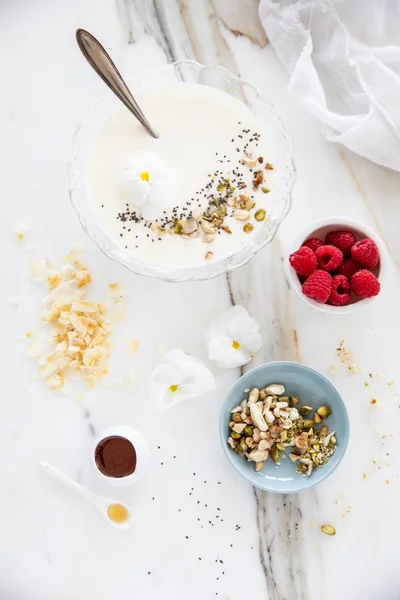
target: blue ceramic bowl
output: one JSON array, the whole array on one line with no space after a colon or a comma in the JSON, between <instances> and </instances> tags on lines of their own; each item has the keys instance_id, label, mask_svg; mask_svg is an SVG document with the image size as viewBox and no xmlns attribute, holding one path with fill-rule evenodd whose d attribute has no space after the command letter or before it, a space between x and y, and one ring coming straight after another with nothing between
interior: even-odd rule
<instances>
[{"instance_id":1,"label":"blue ceramic bowl","mask_svg":"<svg viewBox=\"0 0 400 600\"><path fill-rule=\"evenodd\" d=\"M336 469L344 455L347 446L349 435L349 423L347 411L342 398L331 382L318 372L302 364L290 362L272 362L255 368L243 375L233 386L227 396L222 407L220 418L220 435L222 446L228 459L235 469L253 485L266 491L283 494L296 493L313 487L328 477ZM278 467L270 457L264 464L262 471L255 472L255 462L250 462L233 451L228 445L230 415L232 408L249 396L243 390L256 387L260 389L271 383L278 383L284 385L286 394L300 397L300 406L307 405L317 408L323 404L331 408L332 414L324 422L328 427L330 431L334 430L337 441L337 449L325 465L314 470L310 477L296 474L296 465L291 462L289 458L281 460Z\"/></svg>"}]
</instances>

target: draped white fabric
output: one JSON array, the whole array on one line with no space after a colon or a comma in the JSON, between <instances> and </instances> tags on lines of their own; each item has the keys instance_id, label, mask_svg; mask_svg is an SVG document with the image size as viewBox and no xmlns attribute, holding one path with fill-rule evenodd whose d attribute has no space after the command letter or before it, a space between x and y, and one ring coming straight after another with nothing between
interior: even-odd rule
<instances>
[{"instance_id":1,"label":"draped white fabric","mask_svg":"<svg viewBox=\"0 0 400 600\"><path fill-rule=\"evenodd\" d=\"M377 163L400 171L400 0L260 0L260 17L269 40L284 67L290 75L289 88L304 108L321 122L323 135L330 141L339 142L353 151Z\"/></svg>"}]
</instances>

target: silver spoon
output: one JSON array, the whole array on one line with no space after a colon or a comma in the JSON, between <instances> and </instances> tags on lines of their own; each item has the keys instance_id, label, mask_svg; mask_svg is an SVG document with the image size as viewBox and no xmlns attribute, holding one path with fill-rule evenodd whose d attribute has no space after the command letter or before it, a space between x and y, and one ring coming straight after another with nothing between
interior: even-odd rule
<instances>
[{"instance_id":1,"label":"silver spoon","mask_svg":"<svg viewBox=\"0 0 400 600\"><path fill-rule=\"evenodd\" d=\"M122 529L128 528L132 524L133 520L132 513L128 506L117 501L106 498L89 490L69 477L57 468L46 461L40 461L40 466L47 474L56 479L68 487L78 492L98 509L108 521L116 527ZM116 506L119 513L122 509L123 514L126 518L122 521L115 518L115 508Z\"/></svg>"},{"instance_id":2,"label":"silver spoon","mask_svg":"<svg viewBox=\"0 0 400 600\"><path fill-rule=\"evenodd\" d=\"M76 34L76 40L81 51L86 59L92 67L108 86L153 137L158 138L158 134L150 124L133 96L117 68L109 55L97 39L87 31L83 29L77 29Z\"/></svg>"}]
</instances>

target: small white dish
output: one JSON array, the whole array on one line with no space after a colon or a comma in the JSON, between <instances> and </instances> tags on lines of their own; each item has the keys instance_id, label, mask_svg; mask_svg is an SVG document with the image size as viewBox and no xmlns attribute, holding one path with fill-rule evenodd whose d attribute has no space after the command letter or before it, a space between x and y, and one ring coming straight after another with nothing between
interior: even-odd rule
<instances>
[{"instance_id":1,"label":"small white dish","mask_svg":"<svg viewBox=\"0 0 400 600\"><path fill-rule=\"evenodd\" d=\"M378 249L380 256L380 261L378 266L376 275L381 285L381 290L379 295L371 298L364 299L360 299L350 304L343 306L334 306L320 303L304 295L302 291L302 285L296 272L290 265L288 259L286 262L287 270L291 286L304 301L312 307L329 314L347 314L356 312L366 307L381 297L387 284L387 254L385 246L379 237L370 227L359 221L341 216L334 216L315 221L308 226L295 241L295 245L291 250L289 254L299 249L305 241L312 237L316 237L324 241L327 234L331 231L343 229L350 230L355 236L357 241L364 238L369 238L374 241Z\"/></svg>"},{"instance_id":2,"label":"small white dish","mask_svg":"<svg viewBox=\"0 0 400 600\"><path fill-rule=\"evenodd\" d=\"M69 477L57 468L46 461L40 461L40 466L47 474L61 482L67 487L76 491L98 509L103 515L109 523L120 529L126 529L132 524L133 520L132 512L128 506L118 501L106 498L89 490ZM115 510L126 519L119 521L114 519L115 514Z\"/></svg>"},{"instance_id":3,"label":"small white dish","mask_svg":"<svg viewBox=\"0 0 400 600\"><path fill-rule=\"evenodd\" d=\"M104 430L100 436L96 439L92 454L94 467L99 477L110 485L116 487L123 487L131 485L135 483L147 473L149 467L150 457L150 450L148 442L141 432L124 424L119 426L111 427ZM116 477L108 476L101 472L96 462L95 455L97 446L105 439L112 437L119 437L124 438L130 442L133 446L136 454L136 464L135 469L132 474L121 477Z\"/></svg>"}]
</instances>

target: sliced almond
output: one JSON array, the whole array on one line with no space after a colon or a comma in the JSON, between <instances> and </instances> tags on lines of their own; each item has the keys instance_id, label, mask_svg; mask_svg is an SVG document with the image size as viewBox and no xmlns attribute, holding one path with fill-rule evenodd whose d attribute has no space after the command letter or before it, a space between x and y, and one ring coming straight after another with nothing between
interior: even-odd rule
<instances>
[{"instance_id":1,"label":"sliced almond","mask_svg":"<svg viewBox=\"0 0 400 600\"><path fill-rule=\"evenodd\" d=\"M244 430L246 426L246 424L244 423L235 423L235 425L231 429L237 433L241 434Z\"/></svg>"},{"instance_id":2,"label":"sliced almond","mask_svg":"<svg viewBox=\"0 0 400 600\"><path fill-rule=\"evenodd\" d=\"M200 226L204 233L208 234L212 234L212 235L216 233L216 228L208 221L204 219L203 218L200 222Z\"/></svg>"},{"instance_id":3,"label":"sliced almond","mask_svg":"<svg viewBox=\"0 0 400 600\"><path fill-rule=\"evenodd\" d=\"M255 449L250 452L247 456L249 461L260 462L267 460L269 454L268 450L261 450Z\"/></svg>"},{"instance_id":4,"label":"sliced almond","mask_svg":"<svg viewBox=\"0 0 400 600\"><path fill-rule=\"evenodd\" d=\"M251 168L255 167L257 163L257 158L254 158L246 155L242 160L241 163Z\"/></svg>"},{"instance_id":5,"label":"sliced almond","mask_svg":"<svg viewBox=\"0 0 400 600\"><path fill-rule=\"evenodd\" d=\"M250 216L250 212L246 210L236 209L232 211L232 217L238 220L245 221L249 220L251 215Z\"/></svg>"},{"instance_id":6,"label":"sliced almond","mask_svg":"<svg viewBox=\"0 0 400 600\"><path fill-rule=\"evenodd\" d=\"M265 431L269 428L265 420L259 407L255 403L250 405L250 414L253 422L256 427L261 431Z\"/></svg>"},{"instance_id":7,"label":"sliced almond","mask_svg":"<svg viewBox=\"0 0 400 600\"><path fill-rule=\"evenodd\" d=\"M265 387L265 391L269 394L277 395L278 396L284 394L285 390L284 386L280 384L270 384L266 389Z\"/></svg>"},{"instance_id":8,"label":"sliced almond","mask_svg":"<svg viewBox=\"0 0 400 600\"><path fill-rule=\"evenodd\" d=\"M259 389L257 388L253 388L250 393L249 396L248 404L250 405L251 404L258 401L259 397Z\"/></svg>"}]
</instances>

